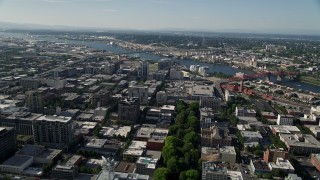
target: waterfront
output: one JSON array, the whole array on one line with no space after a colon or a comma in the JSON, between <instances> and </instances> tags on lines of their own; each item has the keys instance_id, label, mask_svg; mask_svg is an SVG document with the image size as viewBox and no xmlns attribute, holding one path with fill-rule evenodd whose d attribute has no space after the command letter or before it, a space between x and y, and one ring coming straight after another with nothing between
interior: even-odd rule
<instances>
[{"instance_id":1,"label":"waterfront","mask_svg":"<svg viewBox=\"0 0 320 180\"><path fill-rule=\"evenodd\" d=\"M72 44L86 46L90 48L100 50L104 50L111 53L118 54L122 54L122 53L126 54L130 53L135 54L136 52L134 51L115 46L110 45L106 43L91 41L87 41L67 40L59 39L53 36L47 36L41 35L31 36L26 34L16 33L12 33L0 32L0 36L12 37L21 38L29 40L49 41L59 43ZM223 73L227 75L234 75L238 72L242 72L247 74L251 74L255 72L242 69L238 69L227 65L219 64L214 64L183 59L171 59L174 61L189 68L190 65L208 66L207 72L210 73L219 72ZM303 82L291 81L285 80L284 82L278 83L292 88L319 93L320 93L320 87L315 85L309 84ZM137 53L142 60L153 60L157 61L158 60L163 59L163 57L150 53ZM276 82L275 78L272 78L271 81Z\"/></svg>"}]
</instances>

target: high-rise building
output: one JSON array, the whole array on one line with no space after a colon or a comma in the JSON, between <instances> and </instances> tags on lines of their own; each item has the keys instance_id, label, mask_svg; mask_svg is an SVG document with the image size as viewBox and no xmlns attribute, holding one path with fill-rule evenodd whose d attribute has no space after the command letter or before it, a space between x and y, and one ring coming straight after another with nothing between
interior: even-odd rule
<instances>
[{"instance_id":1,"label":"high-rise building","mask_svg":"<svg viewBox=\"0 0 320 180\"><path fill-rule=\"evenodd\" d=\"M91 98L90 97L91 105L93 105L95 107L106 107L110 102L111 95L109 91L103 89L93 94Z\"/></svg>"},{"instance_id":2,"label":"high-rise building","mask_svg":"<svg viewBox=\"0 0 320 180\"><path fill-rule=\"evenodd\" d=\"M14 154L16 147L16 136L14 128L10 127L0 127L0 161L2 161L6 159L12 155Z\"/></svg>"},{"instance_id":3,"label":"high-rise building","mask_svg":"<svg viewBox=\"0 0 320 180\"><path fill-rule=\"evenodd\" d=\"M139 119L140 115L140 102L138 98L125 98L121 100L118 105L118 117L119 121L129 122L133 122L134 123Z\"/></svg>"},{"instance_id":4,"label":"high-rise building","mask_svg":"<svg viewBox=\"0 0 320 180\"><path fill-rule=\"evenodd\" d=\"M39 114L38 114L27 112L16 112L9 116L7 116L1 119L0 122L0 126L11 127L13 127L18 135L33 135L33 121L43 115Z\"/></svg>"},{"instance_id":5,"label":"high-rise building","mask_svg":"<svg viewBox=\"0 0 320 180\"><path fill-rule=\"evenodd\" d=\"M34 140L36 144L38 144L50 147L50 148L67 149L69 145L73 142L74 128L73 123L71 119L71 117L57 116L47 116L45 115L40 117L34 121Z\"/></svg>"},{"instance_id":6,"label":"high-rise building","mask_svg":"<svg viewBox=\"0 0 320 180\"><path fill-rule=\"evenodd\" d=\"M30 110L31 112L38 113L43 113L44 109L43 93L36 91L27 91L26 94L26 105Z\"/></svg>"},{"instance_id":7,"label":"high-rise building","mask_svg":"<svg viewBox=\"0 0 320 180\"><path fill-rule=\"evenodd\" d=\"M128 96L131 98L138 98L141 104L148 104L148 88L147 86L143 86L133 85L134 86L129 86L128 91Z\"/></svg>"},{"instance_id":8,"label":"high-rise building","mask_svg":"<svg viewBox=\"0 0 320 180\"><path fill-rule=\"evenodd\" d=\"M160 70L164 70L169 69L170 65L171 67L173 63L172 62L170 59L163 59L159 61L158 64L158 69Z\"/></svg>"},{"instance_id":9,"label":"high-rise building","mask_svg":"<svg viewBox=\"0 0 320 180\"><path fill-rule=\"evenodd\" d=\"M140 68L139 75L141 78L145 78L145 80L148 76L149 72L149 63L145 61L140 61Z\"/></svg>"}]
</instances>

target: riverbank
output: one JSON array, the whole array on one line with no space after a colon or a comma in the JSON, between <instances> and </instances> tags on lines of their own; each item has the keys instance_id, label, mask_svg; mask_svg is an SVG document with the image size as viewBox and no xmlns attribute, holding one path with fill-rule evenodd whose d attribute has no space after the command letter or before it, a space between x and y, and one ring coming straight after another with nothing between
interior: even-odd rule
<instances>
[{"instance_id":1,"label":"riverbank","mask_svg":"<svg viewBox=\"0 0 320 180\"><path fill-rule=\"evenodd\" d=\"M316 78L308 76L301 76L300 81L305 83L313 85L318 86L320 87L320 80Z\"/></svg>"}]
</instances>

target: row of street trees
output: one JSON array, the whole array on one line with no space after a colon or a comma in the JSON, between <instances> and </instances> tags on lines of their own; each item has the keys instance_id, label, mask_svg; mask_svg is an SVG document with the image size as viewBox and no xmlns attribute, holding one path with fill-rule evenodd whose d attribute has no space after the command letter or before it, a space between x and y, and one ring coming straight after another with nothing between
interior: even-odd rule
<instances>
[{"instance_id":1,"label":"row of street trees","mask_svg":"<svg viewBox=\"0 0 320 180\"><path fill-rule=\"evenodd\" d=\"M175 123L170 127L169 131L169 135L166 139L165 144L162 151L164 167L157 169L154 176L155 180L179 179L184 180L196 180L200 179L201 171L201 162L199 162L200 156L199 118L199 103L192 103L188 105L181 101L176 102L177 115L175 119Z\"/></svg>"}]
</instances>

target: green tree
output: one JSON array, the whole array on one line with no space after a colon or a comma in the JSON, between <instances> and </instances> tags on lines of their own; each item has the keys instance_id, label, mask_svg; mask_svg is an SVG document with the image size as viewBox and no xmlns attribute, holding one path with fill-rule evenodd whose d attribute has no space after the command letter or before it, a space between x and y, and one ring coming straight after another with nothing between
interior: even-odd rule
<instances>
[{"instance_id":1,"label":"green tree","mask_svg":"<svg viewBox=\"0 0 320 180\"><path fill-rule=\"evenodd\" d=\"M155 171L154 175L154 179L157 180L167 180L169 176L169 172L167 168L157 168Z\"/></svg>"},{"instance_id":2,"label":"green tree","mask_svg":"<svg viewBox=\"0 0 320 180\"><path fill-rule=\"evenodd\" d=\"M200 179L200 175L199 171L194 169L189 169L191 170L184 171L180 173L179 180L196 180Z\"/></svg>"},{"instance_id":3,"label":"green tree","mask_svg":"<svg viewBox=\"0 0 320 180\"><path fill-rule=\"evenodd\" d=\"M194 131L187 133L184 137L184 142L187 143L192 143L194 145L198 144L199 140L198 134L195 132Z\"/></svg>"},{"instance_id":4,"label":"green tree","mask_svg":"<svg viewBox=\"0 0 320 180\"><path fill-rule=\"evenodd\" d=\"M199 122L197 118L198 117L193 116L189 116L188 119L188 126L194 128L192 129L197 130L199 126Z\"/></svg>"},{"instance_id":5,"label":"green tree","mask_svg":"<svg viewBox=\"0 0 320 180\"><path fill-rule=\"evenodd\" d=\"M236 126L238 123L238 118L234 115L232 115L230 119L230 123L234 126Z\"/></svg>"},{"instance_id":6,"label":"green tree","mask_svg":"<svg viewBox=\"0 0 320 180\"><path fill-rule=\"evenodd\" d=\"M169 160L168 160L166 164L167 166L167 168L170 174L173 174L179 172L179 166L178 161L176 156L171 157Z\"/></svg>"},{"instance_id":7,"label":"green tree","mask_svg":"<svg viewBox=\"0 0 320 180\"><path fill-rule=\"evenodd\" d=\"M165 165L169 159L174 156L177 156L178 155L178 151L176 150L174 146L169 145L166 145L163 147L162 154Z\"/></svg>"}]
</instances>

